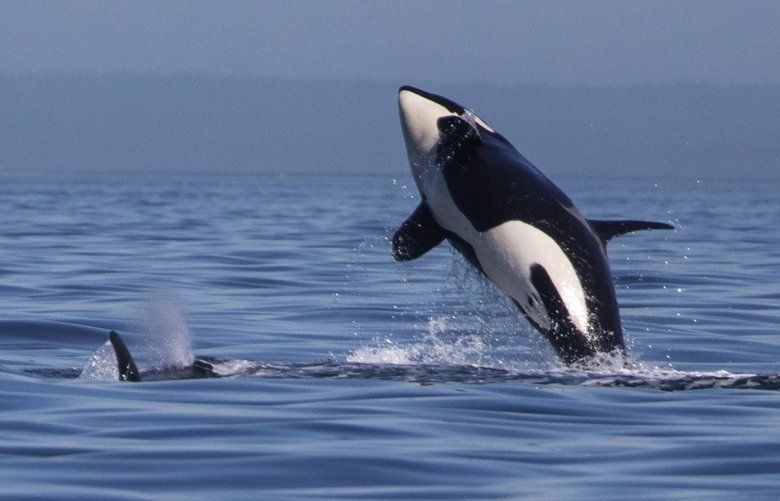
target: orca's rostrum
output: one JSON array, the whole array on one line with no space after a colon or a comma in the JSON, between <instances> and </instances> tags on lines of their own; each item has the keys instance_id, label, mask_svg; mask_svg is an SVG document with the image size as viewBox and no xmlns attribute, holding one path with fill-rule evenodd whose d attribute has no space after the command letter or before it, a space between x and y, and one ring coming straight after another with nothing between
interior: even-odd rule
<instances>
[{"instance_id":1,"label":"orca's rostrum","mask_svg":"<svg viewBox=\"0 0 780 501\"><path fill-rule=\"evenodd\" d=\"M505 294L509 296L532 325L548 339L561 359L568 364L584 361L599 353L625 353L625 347L615 292L606 253L606 243L615 236L643 229L674 229L671 224L642 221L598 221L585 219L567 196L514 148L506 139L475 114L449 99L404 85L398 92L400 118L412 174L422 198L421 204L393 236L393 252L396 259L402 261L418 258L446 239Z\"/></svg>"}]
</instances>

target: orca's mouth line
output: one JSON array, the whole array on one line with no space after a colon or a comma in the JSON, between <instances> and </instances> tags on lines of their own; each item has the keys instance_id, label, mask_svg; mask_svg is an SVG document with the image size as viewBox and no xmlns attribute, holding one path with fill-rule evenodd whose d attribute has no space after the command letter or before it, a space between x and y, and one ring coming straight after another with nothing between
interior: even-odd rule
<instances>
[{"instance_id":1,"label":"orca's mouth line","mask_svg":"<svg viewBox=\"0 0 780 501\"><path fill-rule=\"evenodd\" d=\"M405 85L399 88L399 94L404 91L410 92L424 98L441 106L458 116L475 128L478 126L492 133L496 132L475 113L471 110L443 96L430 93L414 87Z\"/></svg>"},{"instance_id":2,"label":"orca's mouth line","mask_svg":"<svg viewBox=\"0 0 780 501\"><path fill-rule=\"evenodd\" d=\"M442 106L449 111L458 115L462 115L467 111L464 107L453 101L445 97L427 92L423 90L411 86L405 85L400 87L398 92L399 94L404 91L410 92L426 99Z\"/></svg>"}]
</instances>

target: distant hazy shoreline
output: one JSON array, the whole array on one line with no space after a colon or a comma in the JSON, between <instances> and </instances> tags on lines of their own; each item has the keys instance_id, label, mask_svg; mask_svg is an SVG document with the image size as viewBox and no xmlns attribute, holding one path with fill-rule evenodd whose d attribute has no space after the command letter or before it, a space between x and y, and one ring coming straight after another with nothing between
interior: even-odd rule
<instances>
[{"instance_id":1,"label":"distant hazy shoreline","mask_svg":"<svg viewBox=\"0 0 780 501\"><path fill-rule=\"evenodd\" d=\"M41 76L0 74L0 177L65 177L116 172L143 175L147 173L244 173L249 174L321 172L402 175L408 172L398 122L394 93L399 85L409 82L452 97L480 113L544 171L554 177L610 177L652 179L780 179L780 86L726 86L703 84L628 85L612 86L524 84L515 86L439 85L422 82L330 81L295 81L258 77L230 77L193 74L157 75L148 74L72 75Z\"/></svg>"}]
</instances>

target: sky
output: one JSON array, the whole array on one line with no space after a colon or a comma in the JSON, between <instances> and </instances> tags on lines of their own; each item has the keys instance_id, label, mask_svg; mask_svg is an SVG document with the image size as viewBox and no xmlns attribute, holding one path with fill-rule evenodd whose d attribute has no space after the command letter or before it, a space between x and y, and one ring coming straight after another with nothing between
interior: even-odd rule
<instances>
[{"instance_id":1,"label":"sky","mask_svg":"<svg viewBox=\"0 0 780 501\"><path fill-rule=\"evenodd\" d=\"M550 176L611 176L656 178L668 176L780 179L780 1L440 1L175 1L0 1L0 174L25 175L112 172L362 172L397 176L408 172L398 122L396 89L407 83L447 96L478 112Z\"/></svg>"},{"instance_id":2,"label":"sky","mask_svg":"<svg viewBox=\"0 0 780 501\"><path fill-rule=\"evenodd\" d=\"M510 85L519 83L604 84L690 82L720 84L780 84L780 1L659 1L649 2L609 1L459 1L437 2L405 1L229 1L0 1L0 72L48 74L67 73L168 73L185 72L230 75L257 75L295 79L377 80L394 79Z\"/></svg>"}]
</instances>

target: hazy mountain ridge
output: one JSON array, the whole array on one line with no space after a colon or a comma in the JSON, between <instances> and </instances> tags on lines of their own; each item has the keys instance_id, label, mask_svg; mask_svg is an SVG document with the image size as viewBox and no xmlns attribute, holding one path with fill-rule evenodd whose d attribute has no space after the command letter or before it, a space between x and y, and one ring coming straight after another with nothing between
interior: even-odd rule
<instances>
[{"instance_id":1,"label":"hazy mountain ridge","mask_svg":"<svg viewBox=\"0 0 780 501\"><path fill-rule=\"evenodd\" d=\"M448 96L472 108L512 141L525 155L551 176L729 178L780 179L777 169L780 150L780 86L725 87L702 84L635 86L558 86L529 83L512 87L426 84L417 82L317 81L289 81L257 77L226 77L190 74L166 75L115 74L102 76L67 75L51 76L0 75L0 171L7 175L59 176L93 172L129 171L146 172L303 172L406 173L408 169L397 116L395 91L400 84L411 83Z\"/></svg>"}]
</instances>

